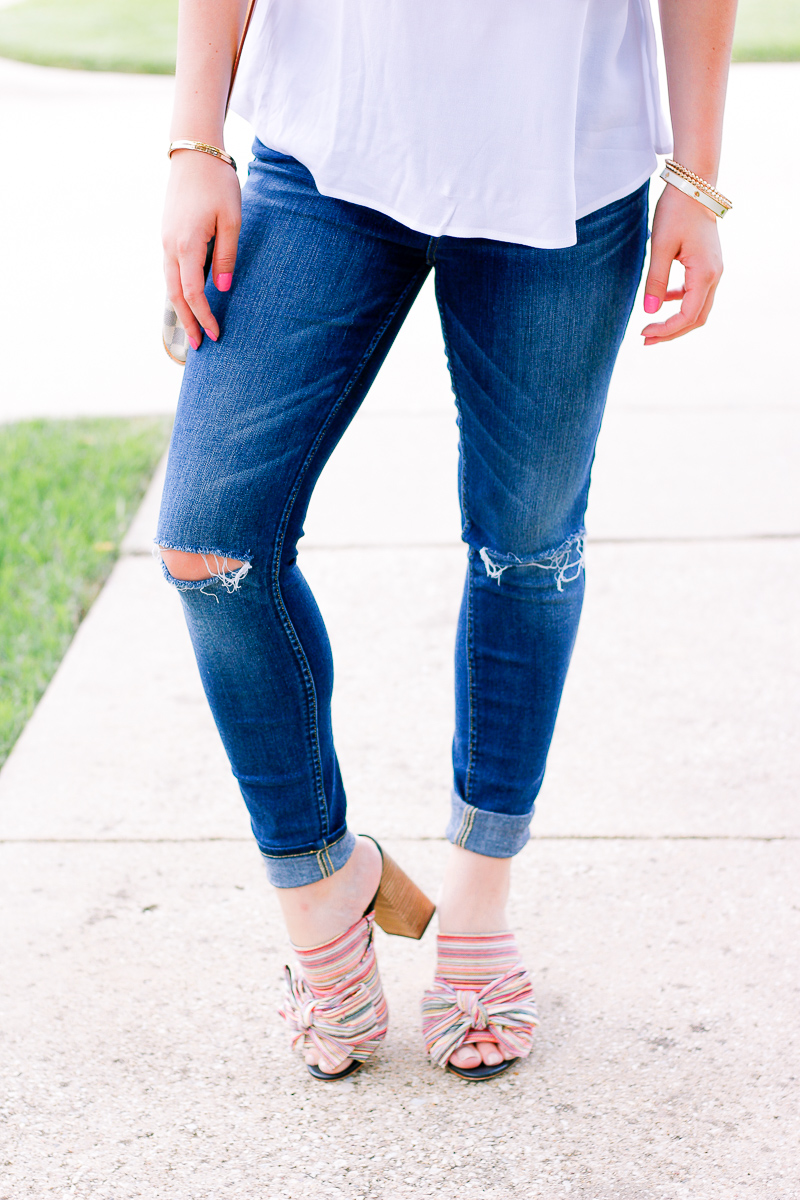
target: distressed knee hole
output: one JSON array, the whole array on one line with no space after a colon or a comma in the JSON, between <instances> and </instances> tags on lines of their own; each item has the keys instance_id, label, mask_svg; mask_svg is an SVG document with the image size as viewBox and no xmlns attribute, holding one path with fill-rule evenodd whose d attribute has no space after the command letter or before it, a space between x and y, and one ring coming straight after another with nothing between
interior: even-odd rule
<instances>
[{"instance_id":1,"label":"distressed knee hole","mask_svg":"<svg viewBox=\"0 0 800 1200\"><path fill-rule=\"evenodd\" d=\"M537 568L552 573L558 591L563 591L565 585L578 579L585 567L585 532L581 530L568 537L560 546L535 556L521 557L511 554L498 552L485 547L480 548L479 555L489 578L495 580L500 584L505 571L519 567Z\"/></svg>"},{"instance_id":2,"label":"distressed knee hole","mask_svg":"<svg viewBox=\"0 0 800 1200\"><path fill-rule=\"evenodd\" d=\"M202 552L184 551L169 547L157 546L156 551L160 555L166 577L180 589L195 588L202 590L204 584L211 580L217 580L228 593L237 591L241 582L252 566L251 561L229 557L215 552Z\"/></svg>"}]
</instances>

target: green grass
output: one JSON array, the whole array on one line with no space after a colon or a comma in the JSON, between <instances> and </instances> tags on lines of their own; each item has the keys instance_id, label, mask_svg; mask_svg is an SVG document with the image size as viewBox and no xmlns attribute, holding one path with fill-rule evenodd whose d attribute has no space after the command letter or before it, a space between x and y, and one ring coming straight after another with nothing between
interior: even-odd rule
<instances>
[{"instance_id":1,"label":"green grass","mask_svg":"<svg viewBox=\"0 0 800 1200\"><path fill-rule=\"evenodd\" d=\"M739 5L734 48L734 61L800 61L800 0L739 0Z\"/></svg>"},{"instance_id":2,"label":"green grass","mask_svg":"<svg viewBox=\"0 0 800 1200\"><path fill-rule=\"evenodd\" d=\"M174 71L178 0L27 0L0 10L0 56L52 66L126 72L170 74ZM740 0L734 51L734 61L800 60L800 0Z\"/></svg>"},{"instance_id":3,"label":"green grass","mask_svg":"<svg viewBox=\"0 0 800 1200\"><path fill-rule=\"evenodd\" d=\"M177 0L28 0L0 10L0 56L51 66L122 72L168 74L174 73L177 24Z\"/></svg>"},{"instance_id":4,"label":"green grass","mask_svg":"<svg viewBox=\"0 0 800 1200\"><path fill-rule=\"evenodd\" d=\"M120 543L168 439L170 421L165 418L24 422L0 427L0 693L0 764L4 761L63 656L75 632L113 566Z\"/></svg>"}]
</instances>

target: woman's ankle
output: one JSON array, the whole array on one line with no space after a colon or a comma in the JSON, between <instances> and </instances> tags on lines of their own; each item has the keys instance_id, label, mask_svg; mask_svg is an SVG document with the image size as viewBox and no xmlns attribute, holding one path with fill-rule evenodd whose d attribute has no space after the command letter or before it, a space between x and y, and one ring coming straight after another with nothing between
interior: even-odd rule
<instances>
[{"instance_id":1,"label":"woman's ankle","mask_svg":"<svg viewBox=\"0 0 800 1200\"><path fill-rule=\"evenodd\" d=\"M301 887L276 889L290 939L296 947L315 947L332 940L351 927L363 914L379 886L382 868L381 855L375 843L369 838L359 837L349 859L342 868L329 877Z\"/></svg>"},{"instance_id":2,"label":"woman's ankle","mask_svg":"<svg viewBox=\"0 0 800 1200\"><path fill-rule=\"evenodd\" d=\"M500 859L478 854L457 846L451 846L438 908L439 933L490 933L508 929L506 909L510 887L511 859Z\"/></svg>"}]
</instances>

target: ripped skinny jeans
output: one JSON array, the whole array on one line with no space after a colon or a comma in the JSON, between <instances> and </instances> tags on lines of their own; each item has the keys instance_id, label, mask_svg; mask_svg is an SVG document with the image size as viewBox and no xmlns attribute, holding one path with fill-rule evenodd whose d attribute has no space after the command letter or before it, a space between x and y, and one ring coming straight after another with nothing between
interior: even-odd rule
<instances>
[{"instance_id":1,"label":"ripped skinny jeans","mask_svg":"<svg viewBox=\"0 0 800 1200\"><path fill-rule=\"evenodd\" d=\"M574 247L537 249L485 239L429 237L361 205L322 196L300 162L257 144L243 196L243 224L232 290L221 294L210 284L207 296L221 326L221 339L190 352L176 417L156 542L163 547L242 561L243 568L205 581L168 580L178 586L203 684L273 885L300 886L328 876L345 865L356 841L346 824L346 798L331 729L332 659L323 619L299 567L297 545L315 482L355 415L428 273L433 271L460 432L459 490L468 560L456 644L452 809L446 836L453 842L481 854L509 858L526 843L579 620L583 594L583 526L593 456L614 361L631 311L642 267L647 234L647 186L579 220Z\"/></svg>"}]
</instances>

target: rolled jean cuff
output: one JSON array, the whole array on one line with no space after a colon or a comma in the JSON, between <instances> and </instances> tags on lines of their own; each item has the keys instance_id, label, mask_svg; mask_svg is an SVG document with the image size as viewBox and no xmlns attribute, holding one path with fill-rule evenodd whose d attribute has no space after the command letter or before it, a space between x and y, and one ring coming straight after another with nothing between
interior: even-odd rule
<instances>
[{"instance_id":1,"label":"rolled jean cuff","mask_svg":"<svg viewBox=\"0 0 800 1200\"><path fill-rule=\"evenodd\" d=\"M512 857L522 849L530 838L530 824L534 811L521 815L506 815L479 809L464 802L454 791L451 797L451 816L446 832L447 839L455 845L486 856L502 858Z\"/></svg>"},{"instance_id":2,"label":"rolled jean cuff","mask_svg":"<svg viewBox=\"0 0 800 1200\"><path fill-rule=\"evenodd\" d=\"M268 880L276 888L287 888L307 885L329 877L344 866L352 853L356 843L355 835L347 829L338 840L318 850L313 850L301 853L278 856L272 855L260 848L265 863Z\"/></svg>"}]
</instances>

